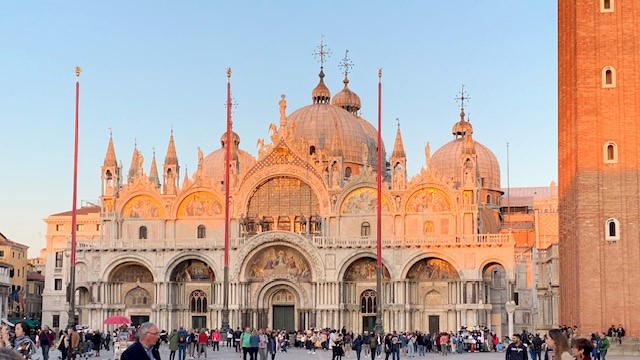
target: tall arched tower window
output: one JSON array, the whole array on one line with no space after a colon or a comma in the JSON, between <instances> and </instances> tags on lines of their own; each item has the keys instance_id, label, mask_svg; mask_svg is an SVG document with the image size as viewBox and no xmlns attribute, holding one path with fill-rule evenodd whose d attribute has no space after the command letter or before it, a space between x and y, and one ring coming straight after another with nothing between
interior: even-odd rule
<instances>
[{"instance_id":1,"label":"tall arched tower window","mask_svg":"<svg viewBox=\"0 0 640 360\"><path fill-rule=\"evenodd\" d=\"M612 66L605 66L602 70L602 87L605 88L615 88L616 86L616 71L614 67Z\"/></svg>"},{"instance_id":2,"label":"tall arched tower window","mask_svg":"<svg viewBox=\"0 0 640 360\"><path fill-rule=\"evenodd\" d=\"M373 314L377 312L377 305L376 292L373 290L365 290L361 296L361 313L366 314Z\"/></svg>"},{"instance_id":3,"label":"tall arched tower window","mask_svg":"<svg viewBox=\"0 0 640 360\"><path fill-rule=\"evenodd\" d=\"M486 199L486 203L489 204L491 203L491 195L489 194L487 194Z\"/></svg>"},{"instance_id":4,"label":"tall arched tower window","mask_svg":"<svg viewBox=\"0 0 640 360\"><path fill-rule=\"evenodd\" d=\"M604 162L607 163L617 163L618 161L618 148L616 143L612 141L609 141L604 144L603 148Z\"/></svg>"},{"instance_id":5,"label":"tall arched tower window","mask_svg":"<svg viewBox=\"0 0 640 360\"><path fill-rule=\"evenodd\" d=\"M600 8L601 12L613 12L614 10L614 0L600 0Z\"/></svg>"},{"instance_id":6,"label":"tall arched tower window","mask_svg":"<svg viewBox=\"0 0 640 360\"><path fill-rule=\"evenodd\" d=\"M141 226L139 229L139 239L147 239L147 227L145 226Z\"/></svg>"},{"instance_id":7,"label":"tall arched tower window","mask_svg":"<svg viewBox=\"0 0 640 360\"><path fill-rule=\"evenodd\" d=\"M346 167L345 172L345 178L350 178L351 174L351 170L352 171L350 167Z\"/></svg>"},{"instance_id":8,"label":"tall arched tower window","mask_svg":"<svg viewBox=\"0 0 640 360\"><path fill-rule=\"evenodd\" d=\"M618 220L614 218L611 218L605 221L605 240L613 241L621 239L620 238L620 225Z\"/></svg>"},{"instance_id":9,"label":"tall arched tower window","mask_svg":"<svg viewBox=\"0 0 640 360\"><path fill-rule=\"evenodd\" d=\"M203 225L199 225L197 229L197 238L202 239L206 237L206 227Z\"/></svg>"},{"instance_id":10,"label":"tall arched tower window","mask_svg":"<svg viewBox=\"0 0 640 360\"><path fill-rule=\"evenodd\" d=\"M367 222L363 222L361 225L361 236L363 237L370 236L371 232L371 228L369 223Z\"/></svg>"}]
</instances>

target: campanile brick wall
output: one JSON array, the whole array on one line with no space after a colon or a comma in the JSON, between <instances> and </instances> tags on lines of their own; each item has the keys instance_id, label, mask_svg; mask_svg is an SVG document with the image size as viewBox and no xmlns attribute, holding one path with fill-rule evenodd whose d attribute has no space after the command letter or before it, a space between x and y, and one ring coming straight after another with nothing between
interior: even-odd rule
<instances>
[{"instance_id":1,"label":"campanile brick wall","mask_svg":"<svg viewBox=\"0 0 640 360\"><path fill-rule=\"evenodd\" d=\"M614 12L601 12L601 0L558 0L558 123L560 247L561 305L561 324L577 325L581 334L606 330L611 324L623 324L630 336L640 336L640 0L611 0ZM610 217L620 221L620 241L612 242L605 241L605 223ZM604 144L613 140L618 146L618 164L605 164ZM616 71L616 87L602 88L602 71L605 66L613 66Z\"/></svg>"}]
</instances>

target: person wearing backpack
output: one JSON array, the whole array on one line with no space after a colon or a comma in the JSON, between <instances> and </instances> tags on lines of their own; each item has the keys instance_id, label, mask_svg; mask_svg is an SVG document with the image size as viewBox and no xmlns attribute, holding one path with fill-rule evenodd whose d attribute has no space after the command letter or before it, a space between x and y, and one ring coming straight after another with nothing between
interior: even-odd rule
<instances>
[{"instance_id":1,"label":"person wearing backpack","mask_svg":"<svg viewBox=\"0 0 640 360\"><path fill-rule=\"evenodd\" d=\"M178 334L176 329L173 329L171 333L169 334L167 338L169 345L170 355L169 360L175 360L176 351L178 350Z\"/></svg>"},{"instance_id":2,"label":"person wearing backpack","mask_svg":"<svg viewBox=\"0 0 640 360\"><path fill-rule=\"evenodd\" d=\"M177 339L178 345L178 354L179 360L185 360L186 358L186 351L188 343L189 335L182 325L180 329L177 334L178 340Z\"/></svg>"},{"instance_id":3,"label":"person wearing backpack","mask_svg":"<svg viewBox=\"0 0 640 360\"><path fill-rule=\"evenodd\" d=\"M376 334L371 334L370 338L369 339L369 346L371 357L372 360L374 360L376 357L376 351L378 344L378 342Z\"/></svg>"}]
</instances>

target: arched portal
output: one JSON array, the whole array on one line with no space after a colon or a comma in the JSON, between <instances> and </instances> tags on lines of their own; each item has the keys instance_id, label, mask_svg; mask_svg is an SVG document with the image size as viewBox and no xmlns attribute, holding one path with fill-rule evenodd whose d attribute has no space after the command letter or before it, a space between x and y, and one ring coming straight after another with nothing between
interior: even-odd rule
<instances>
[{"instance_id":1,"label":"arched portal","mask_svg":"<svg viewBox=\"0 0 640 360\"><path fill-rule=\"evenodd\" d=\"M412 319L417 328L427 329L431 333L435 333L453 328L455 328L456 314L449 310L452 298L456 298L455 295L456 283L460 277L458 272L452 264L445 260L434 257L427 257L416 262L407 270L406 278L409 296L408 302L414 304L421 315L416 316Z\"/></svg>"},{"instance_id":2,"label":"arched portal","mask_svg":"<svg viewBox=\"0 0 640 360\"><path fill-rule=\"evenodd\" d=\"M380 302L376 290L376 260L371 257L361 257L351 262L344 272L341 285L343 295L340 301L344 303L347 310L344 315L346 319L344 326L358 332L367 331L372 331L376 320L376 315ZM390 282L391 276L387 268L383 263L382 270L382 294L388 294L384 298L383 304L389 304L394 302L391 297L392 292L390 286Z\"/></svg>"},{"instance_id":3,"label":"arched portal","mask_svg":"<svg viewBox=\"0 0 640 360\"><path fill-rule=\"evenodd\" d=\"M215 282L216 278L213 269L208 264L201 260L191 258L179 262L172 270L169 277L170 285L170 296L173 302L179 304L183 304L188 310L187 315L190 320L189 326L195 329L207 328L210 324L208 306L212 303L213 297L211 283Z\"/></svg>"},{"instance_id":4,"label":"arched portal","mask_svg":"<svg viewBox=\"0 0 640 360\"><path fill-rule=\"evenodd\" d=\"M155 298L151 295L155 293L155 286L153 282L153 276L150 270L146 267L138 263L132 262L126 262L116 267L111 273L109 277L109 281L112 285L117 299L125 305L125 314L131 317L133 325L138 325L150 320L151 307L155 302Z\"/></svg>"},{"instance_id":5,"label":"arched portal","mask_svg":"<svg viewBox=\"0 0 640 360\"><path fill-rule=\"evenodd\" d=\"M492 310L487 315L491 324L491 330L495 333L499 335L507 334L508 330L508 320L505 307L505 303L510 300L509 297L508 286L506 278L506 270L501 264L493 262L486 265L483 269L482 273L486 296L484 300L487 303L492 305Z\"/></svg>"}]
</instances>

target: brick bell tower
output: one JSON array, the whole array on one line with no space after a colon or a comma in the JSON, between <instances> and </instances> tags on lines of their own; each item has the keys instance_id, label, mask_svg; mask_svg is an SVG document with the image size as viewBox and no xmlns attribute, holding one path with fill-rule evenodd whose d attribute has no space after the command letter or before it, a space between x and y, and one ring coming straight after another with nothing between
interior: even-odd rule
<instances>
[{"instance_id":1,"label":"brick bell tower","mask_svg":"<svg viewBox=\"0 0 640 360\"><path fill-rule=\"evenodd\" d=\"M625 326L628 336L640 336L640 174L640 0L558 0L558 129L560 244L561 324L577 325L580 334L607 330L612 324Z\"/></svg>"}]
</instances>

